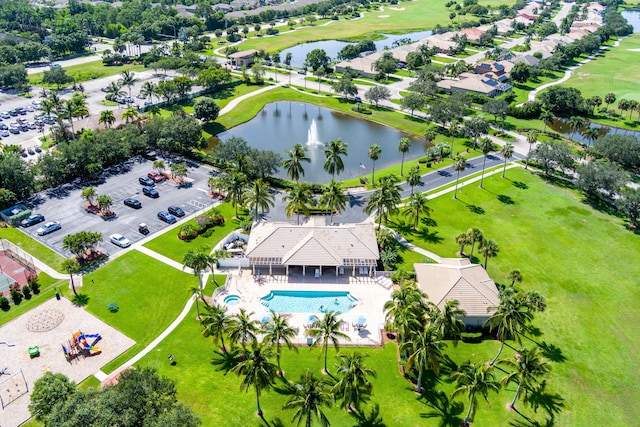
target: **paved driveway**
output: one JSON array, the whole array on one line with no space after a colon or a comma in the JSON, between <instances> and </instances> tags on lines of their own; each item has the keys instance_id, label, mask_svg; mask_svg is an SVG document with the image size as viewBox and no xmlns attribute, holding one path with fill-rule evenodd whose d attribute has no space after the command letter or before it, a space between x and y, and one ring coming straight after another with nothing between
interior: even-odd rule
<instances>
[{"instance_id":1,"label":"paved driveway","mask_svg":"<svg viewBox=\"0 0 640 427\"><path fill-rule=\"evenodd\" d=\"M138 232L138 224L142 222L147 224L152 234L164 229L169 225L157 219L157 212L164 210L170 205L180 206L185 212L186 216L177 220L183 221L192 214L211 206L214 200L206 194L208 190L207 183L212 169L191 162L187 178L194 179L191 187L181 187L166 181L155 185L161 197L154 199L142 195L142 186L138 182L138 177L146 176L147 172L152 171L152 161L136 158L123 165L120 171L106 177L103 182L95 185L98 195L107 194L114 200L113 210L118 214L115 219L105 220L95 214L87 212L82 205L84 201L80 196L82 185L68 184L39 194L39 199L33 203L35 212L43 214L47 221L60 221L62 229L45 236L37 236L36 230L42 223L22 230L54 250L66 256L71 255L62 249L62 241L64 236L82 231L95 231L103 233L102 251L111 254L123 250L109 242L109 235L115 233L124 234L133 244L145 237ZM130 197L136 198L142 202L142 209L134 209L124 205L123 200ZM165 159L168 168L171 159Z\"/></svg>"}]
</instances>

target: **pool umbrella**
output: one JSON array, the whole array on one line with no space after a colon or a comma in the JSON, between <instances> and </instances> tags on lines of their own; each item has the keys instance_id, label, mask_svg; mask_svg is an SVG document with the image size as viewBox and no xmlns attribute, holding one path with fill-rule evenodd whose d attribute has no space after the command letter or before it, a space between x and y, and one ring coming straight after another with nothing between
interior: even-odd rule
<instances>
[{"instance_id":1,"label":"pool umbrella","mask_svg":"<svg viewBox=\"0 0 640 427\"><path fill-rule=\"evenodd\" d=\"M359 315L355 317L354 316L354 320L358 325L362 325L366 324L366 317L362 316L364 315Z\"/></svg>"}]
</instances>

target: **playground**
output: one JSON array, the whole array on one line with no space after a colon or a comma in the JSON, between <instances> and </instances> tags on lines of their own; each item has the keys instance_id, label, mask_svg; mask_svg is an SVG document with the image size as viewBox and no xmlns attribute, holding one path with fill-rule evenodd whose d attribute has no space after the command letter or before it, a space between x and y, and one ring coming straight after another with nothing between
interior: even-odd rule
<instances>
[{"instance_id":1,"label":"playground","mask_svg":"<svg viewBox=\"0 0 640 427\"><path fill-rule=\"evenodd\" d=\"M32 389L36 380L48 371L64 374L77 383L99 371L100 368L134 345L134 341L87 312L82 308L74 306L69 300L62 298L61 300L51 299L0 328L0 427L17 427L30 417L28 406Z\"/></svg>"}]
</instances>

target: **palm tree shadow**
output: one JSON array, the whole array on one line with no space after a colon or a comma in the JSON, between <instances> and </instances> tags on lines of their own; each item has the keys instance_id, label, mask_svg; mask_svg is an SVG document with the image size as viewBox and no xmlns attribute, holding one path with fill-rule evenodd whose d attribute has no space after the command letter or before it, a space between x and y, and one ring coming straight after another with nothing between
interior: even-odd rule
<instances>
[{"instance_id":1,"label":"palm tree shadow","mask_svg":"<svg viewBox=\"0 0 640 427\"><path fill-rule=\"evenodd\" d=\"M482 207L475 205L470 204L459 198L455 199L465 204L470 211L475 214L481 215L485 215L485 211Z\"/></svg>"},{"instance_id":2,"label":"palm tree shadow","mask_svg":"<svg viewBox=\"0 0 640 427\"><path fill-rule=\"evenodd\" d=\"M266 424L262 423L260 424L263 425L275 427L284 427L288 424L286 424L278 417L276 417L271 420L270 419L270 424Z\"/></svg>"},{"instance_id":3,"label":"palm tree shadow","mask_svg":"<svg viewBox=\"0 0 640 427\"><path fill-rule=\"evenodd\" d=\"M429 232L428 228L423 230L419 230L417 233L420 239L424 240L425 242L434 243L440 243L444 240L442 237L438 236L438 231Z\"/></svg>"},{"instance_id":4,"label":"palm tree shadow","mask_svg":"<svg viewBox=\"0 0 640 427\"><path fill-rule=\"evenodd\" d=\"M214 356L211 362L212 365L216 366L216 370L225 372L224 375L227 375L233 367L234 368L242 359L242 358L239 350L233 349L229 349L226 351L214 351Z\"/></svg>"},{"instance_id":5,"label":"palm tree shadow","mask_svg":"<svg viewBox=\"0 0 640 427\"><path fill-rule=\"evenodd\" d=\"M420 221L424 226L429 227L435 227L438 225L436 221L433 219L429 217L425 217L420 220Z\"/></svg>"},{"instance_id":6,"label":"palm tree shadow","mask_svg":"<svg viewBox=\"0 0 640 427\"><path fill-rule=\"evenodd\" d=\"M364 204L363 197L360 195L357 196L349 195L349 205L351 208L356 207L362 207Z\"/></svg>"},{"instance_id":7,"label":"palm tree shadow","mask_svg":"<svg viewBox=\"0 0 640 427\"><path fill-rule=\"evenodd\" d=\"M525 403L529 404L536 414L539 409L543 409L551 417L551 423L555 418L555 416L561 412L564 407L564 399L559 394L546 392L546 380L543 380L538 386L530 390L525 399Z\"/></svg>"},{"instance_id":8,"label":"palm tree shadow","mask_svg":"<svg viewBox=\"0 0 640 427\"><path fill-rule=\"evenodd\" d=\"M528 189L528 185L525 183L518 181L512 181L513 185L517 188L524 190Z\"/></svg>"},{"instance_id":9,"label":"palm tree shadow","mask_svg":"<svg viewBox=\"0 0 640 427\"><path fill-rule=\"evenodd\" d=\"M441 427L455 427L460 425L460 416L464 409L464 405L460 402L450 400L446 394L442 391L429 390L422 395L425 397L425 403L433 410L419 415L423 418L436 418L440 420L438 425Z\"/></svg>"},{"instance_id":10,"label":"palm tree shadow","mask_svg":"<svg viewBox=\"0 0 640 427\"><path fill-rule=\"evenodd\" d=\"M497 197L500 202L504 204L511 205L515 204L515 203L511 197L507 195L499 194Z\"/></svg>"},{"instance_id":11,"label":"palm tree shadow","mask_svg":"<svg viewBox=\"0 0 640 427\"><path fill-rule=\"evenodd\" d=\"M538 345L541 349L544 356L545 357L550 360L557 363L564 362L568 359L562 352L562 349L551 343L542 342Z\"/></svg>"},{"instance_id":12,"label":"palm tree shadow","mask_svg":"<svg viewBox=\"0 0 640 427\"><path fill-rule=\"evenodd\" d=\"M516 427L551 427L555 426L555 422L553 418L546 418L543 423L537 422L539 421L529 419L525 420L521 420L511 421L509 425Z\"/></svg>"}]
</instances>

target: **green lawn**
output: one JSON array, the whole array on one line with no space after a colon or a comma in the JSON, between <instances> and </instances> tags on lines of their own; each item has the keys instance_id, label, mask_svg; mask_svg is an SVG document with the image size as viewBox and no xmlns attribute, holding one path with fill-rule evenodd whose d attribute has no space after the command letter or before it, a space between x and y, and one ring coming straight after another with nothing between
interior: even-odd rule
<instances>
[{"instance_id":1,"label":"green lawn","mask_svg":"<svg viewBox=\"0 0 640 427\"><path fill-rule=\"evenodd\" d=\"M38 277L40 285L40 293L37 295L33 295L29 300L23 299L18 306L11 304L9 311L0 311L0 326L14 319L48 300L48 299L53 298L57 288L63 290L68 286L69 280L58 280L51 277L45 273L41 272Z\"/></svg>"},{"instance_id":2,"label":"green lawn","mask_svg":"<svg viewBox=\"0 0 640 427\"><path fill-rule=\"evenodd\" d=\"M137 65L129 64L118 66L107 66L103 65L102 61L93 61L87 63L69 66L64 68L67 72L67 74L74 77L76 82L80 83L119 74L125 71L141 72L146 70L143 65ZM50 88L55 88L55 85L48 85L43 83L42 80L44 73L36 73L28 76L28 80L30 85L44 86Z\"/></svg>"},{"instance_id":3,"label":"green lawn","mask_svg":"<svg viewBox=\"0 0 640 427\"><path fill-rule=\"evenodd\" d=\"M486 237L495 239L500 247L499 257L489 260L488 271L497 283L506 283L508 272L515 268L521 269L524 277L523 288L538 290L546 297L549 305L545 313L538 315L535 323L544 335L533 339L554 345L566 361L554 364L550 382L551 390L565 398L566 409L555 419L558 426L593 425L627 425L640 415L640 411L635 403L640 399L640 392L636 385L639 379L636 357L630 357L640 345L640 336L635 332L640 324L640 294L636 282L640 269L634 261L640 254L640 242L635 234L629 233L621 219L609 216L583 203L581 196L569 189L547 185L543 180L524 171L512 169L507 172L507 179L491 178L485 180L485 190L473 185L466 186L456 202L449 195L431 201L433 224L417 233L411 233L404 220L396 220L403 235L415 244L442 255L453 257L459 248L453 239L458 233L472 227L481 227ZM494 425L486 421L487 413L482 410L478 414L477 425Z\"/></svg>"},{"instance_id":4,"label":"green lawn","mask_svg":"<svg viewBox=\"0 0 640 427\"><path fill-rule=\"evenodd\" d=\"M0 237L8 240L15 244L34 257L38 259L56 270L59 270L60 265L64 260L65 258L18 229L11 227L4 228L0 228Z\"/></svg>"},{"instance_id":5,"label":"green lawn","mask_svg":"<svg viewBox=\"0 0 640 427\"><path fill-rule=\"evenodd\" d=\"M601 97L610 92L615 93L617 100L624 99L631 99L640 100L640 93L637 87L637 83L640 78L640 34L635 34L621 41L619 47L612 47L594 60L582 66L574 72L572 76L564 85L574 87L582 91L583 96L588 97L597 95ZM617 106L617 102L611 108ZM622 112L626 118L626 113Z\"/></svg>"},{"instance_id":6,"label":"green lawn","mask_svg":"<svg viewBox=\"0 0 640 427\"><path fill-rule=\"evenodd\" d=\"M104 367L105 372L109 372L137 353L159 335L179 314L190 295L188 289L197 285L197 279L194 275L186 273L162 263L138 251L131 251L89 274L84 277L82 292L90 297L87 310L137 342L129 351L128 351ZM119 307L119 311L115 313L108 311L107 304L115 301Z\"/></svg>"},{"instance_id":7,"label":"green lawn","mask_svg":"<svg viewBox=\"0 0 640 427\"><path fill-rule=\"evenodd\" d=\"M217 207L225 218L225 223L221 226L213 228L214 232L208 237L200 236L189 242L178 239L179 228L174 229L165 233L146 243L144 246L150 249L176 261L181 262L185 253L190 250L195 250L204 245L208 245L212 249L221 240L231 232L238 229L242 220L247 217L242 216L245 212L239 209L240 218L234 218L235 214L235 208L229 203L224 203ZM188 222L195 226L194 219Z\"/></svg>"}]
</instances>

